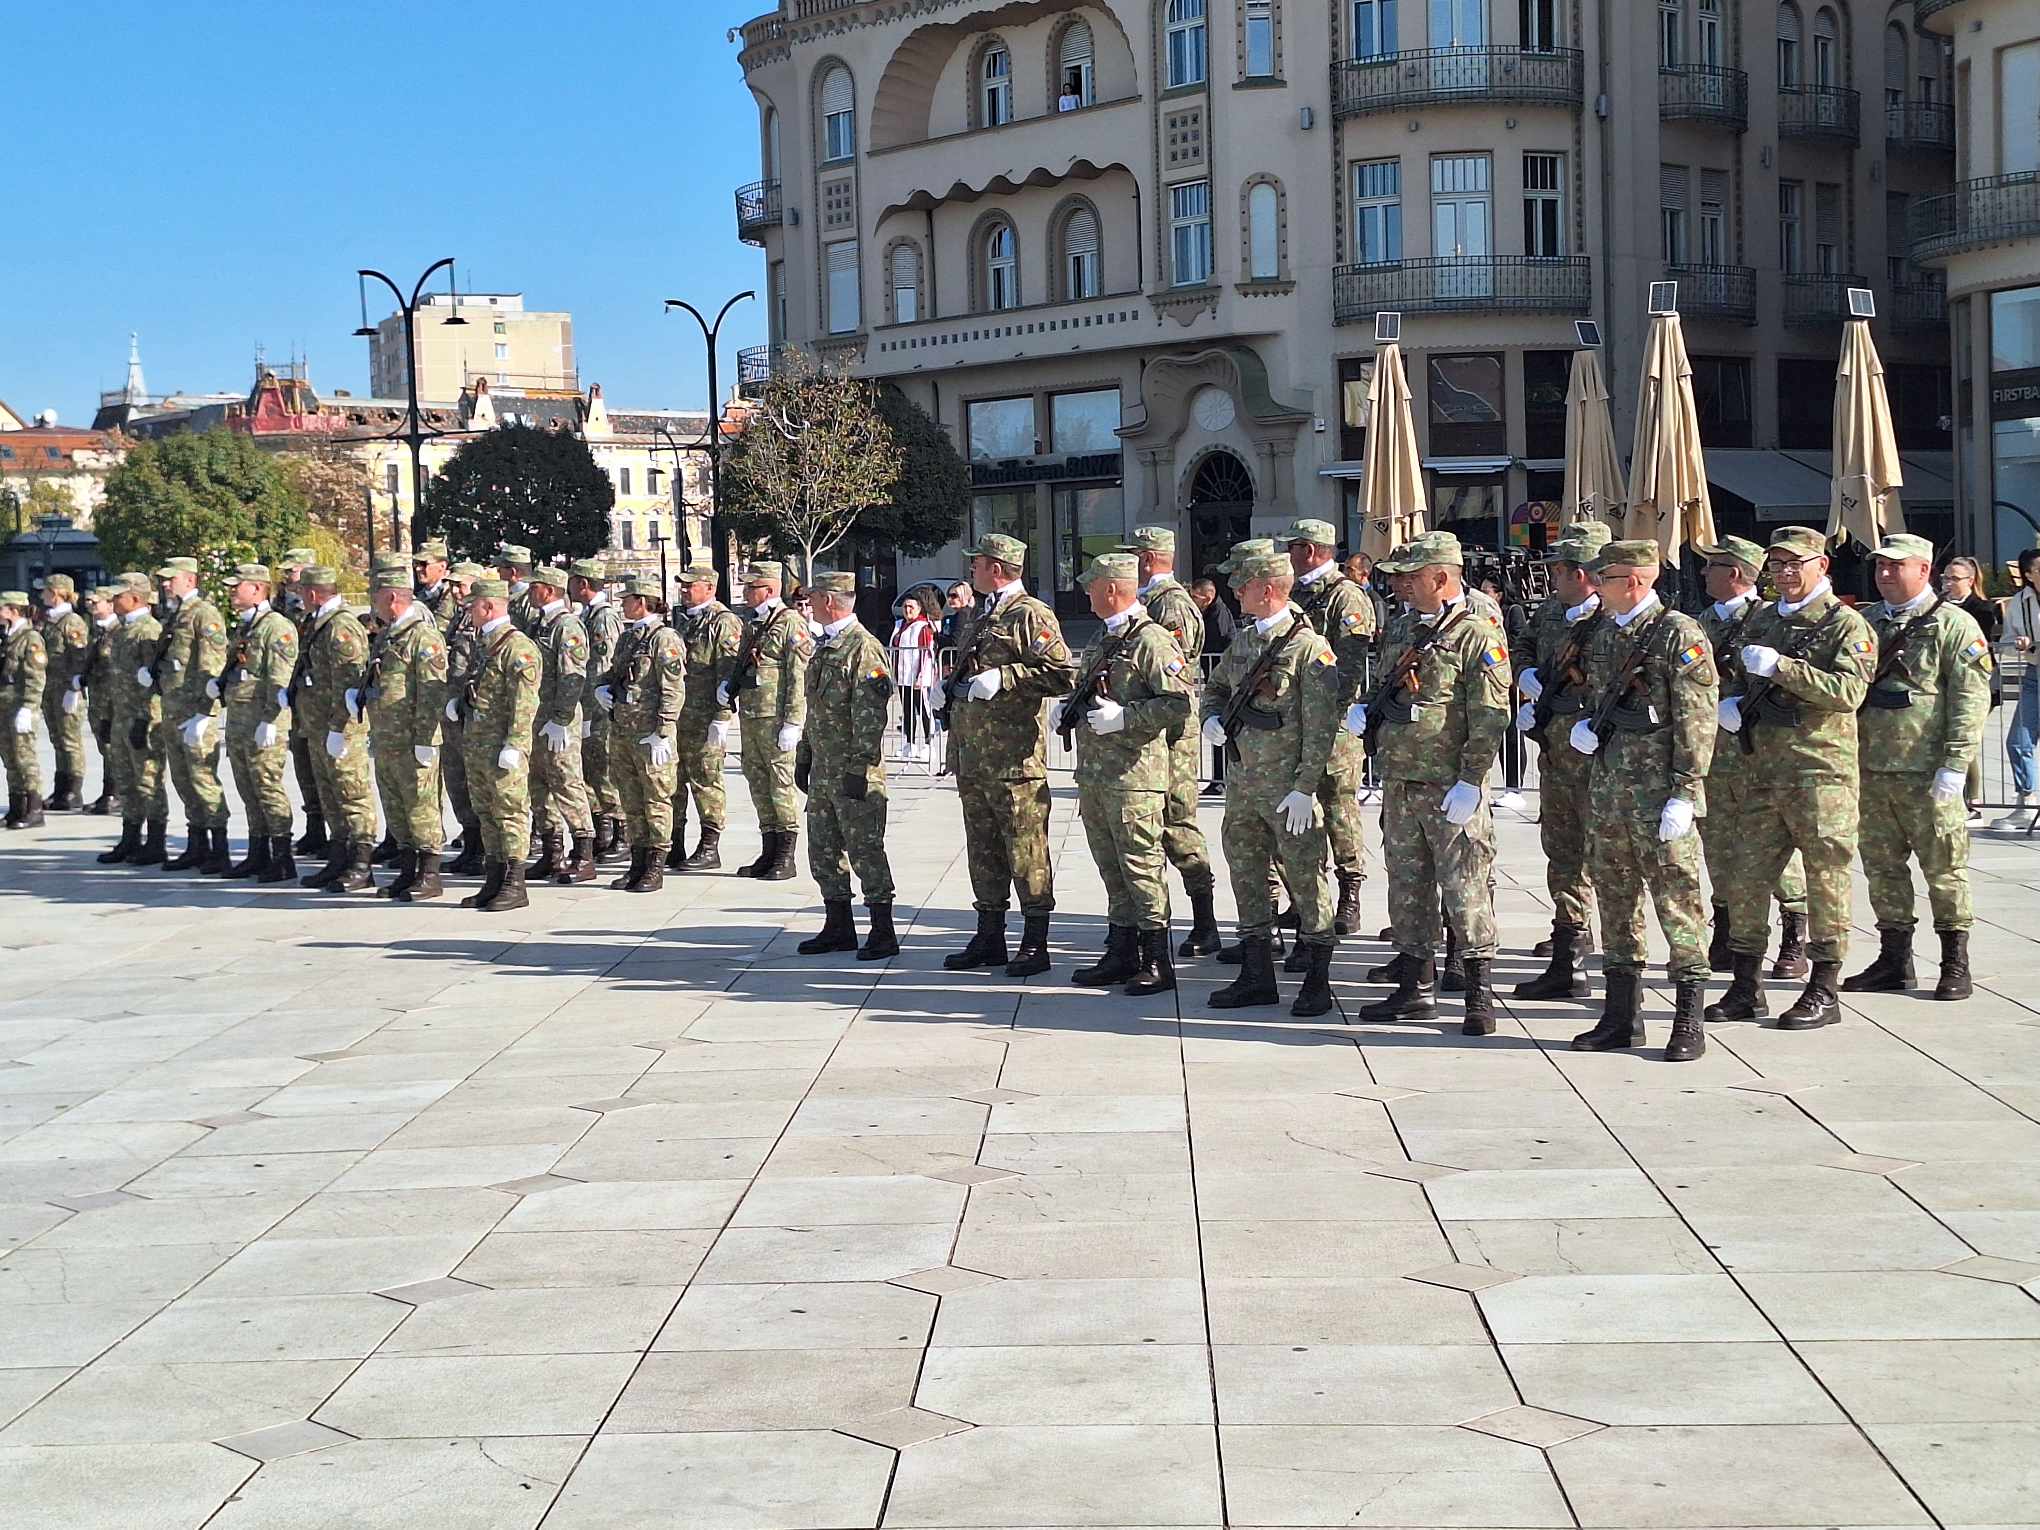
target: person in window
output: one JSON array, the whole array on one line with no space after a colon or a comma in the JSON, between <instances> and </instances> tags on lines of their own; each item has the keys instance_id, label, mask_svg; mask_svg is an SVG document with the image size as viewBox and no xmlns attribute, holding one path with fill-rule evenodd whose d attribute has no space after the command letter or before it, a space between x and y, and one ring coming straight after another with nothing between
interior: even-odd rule
<instances>
[{"instance_id":1,"label":"person in window","mask_svg":"<svg viewBox=\"0 0 2040 1530\"><path fill-rule=\"evenodd\" d=\"M920 599L909 595L902 603L901 617L893 629L889 645L893 671L901 707L903 738L903 757L910 760L928 759L932 718L931 691L936 679L935 628L923 613Z\"/></svg>"},{"instance_id":2,"label":"person in window","mask_svg":"<svg viewBox=\"0 0 2040 1530\"><path fill-rule=\"evenodd\" d=\"M1941 591L1944 598L1969 614L1978 624L1985 639L1995 647L2001 635L2002 614L1997 603L1983 594L1979 587L1981 580L1980 568L1974 559L1964 556L1949 559L1941 575ZM1983 788L1981 753L1969 765L1965 790L1968 819L1980 819ZM1998 684L1993 676L1992 707L1998 704Z\"/></svg>"},{"instance_id":3,"label":"person in window","mask_svg":"<svg viewBox=\"0 0 2040 1530\"><path fill-rule=\"evenodd\" d=\"M2006 608L1999 649L2004 658L2018 658L2025 666L2014 715L2005 739L2016 793L2016 806L1996 822L1996 827L2023 827L2034 808L2036 792L2035 742L2040 732L2040 656L2035 651L2040 644L2040 546L2020 554L2017 565L2019 587Z\"/></svg>"},{"instance_id":4,"label":"person in window","mask_svg":"<svg viewBox=\"0 0 2040 1530\"><path fill-rule=\"evenodd\" d=\"M1080 109L1084 104L1081 77L1077 70L1065 71L1057 106L1058 112L1067 112Z\"/></svg>"}]
</instances>

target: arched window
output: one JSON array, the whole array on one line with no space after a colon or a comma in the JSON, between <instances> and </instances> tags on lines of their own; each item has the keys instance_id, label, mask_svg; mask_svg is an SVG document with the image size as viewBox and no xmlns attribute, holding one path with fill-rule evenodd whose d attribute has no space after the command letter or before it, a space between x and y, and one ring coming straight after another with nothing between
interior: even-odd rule
<instances>
[{"instance_id":1,"label":"arched window","mask_svg":"<svg viewBox=\"0 0 2040 1530\"><path fill-rule=\"evenodd\" d=\"M1777 41L1777 83L1782 89L1795 89L1801 84L1802 56L1802 20L1798 8L1789 2L1779 5L1776 31Z\"/></svg>"},{"instance_id":2,"label":"arched window","mask_svg":"<svg viewBox=\"0 0 2040 1530\"><path fill-rule=\"evenodd\" d=\"M1841 84L1841 73L1839 57L1839 27L1835 12L1825 7L1816 12L1813 30L1812 83L1817 87L1832 88Z\"/></svg>"},{"instance_id":3,"label":"arched window","mask_svg":"<svg viewBox=\"0 0 2040 1530\"><path fill-rule=\"evenodd\" d=\"M768 181L778 179L781 173L780 119L776 109L767 109L762 154L762 178Z\"/></svg>"},{"instance_id":4,"label":"arched window","mask_svg":"<svg viewBox=\"0 0 2040 1530\"><path fill-rule=\"evenodd\" d=\"M1167 83L1170 88L1203 84L1208 76L1208 35L1206 22L1207 0L1167 0L1166 48L1167 52Z\"/></svg>"},{"instance_id":5,"label":"arched window","mask_svg":"<svg viewBox=\"0 0 2040 1530\"><path fill-rule=\"evenodd\" d=\"M1906 102L1908 70L1908 46L1907 35L1902 25L1894 21L1887 26L1884 37L1884 91L1886 108L1891 111L1902 109Z\"/></svg>"},{"instance_id":6,"label":"arched window","mask_svg":"<svg viewBox=\"0 0 2040 1530\"><path fill-rule=\"evenodd\" d=\"M831 64L823 77L818 90L822 131L822 157L824 164L854 159L856 148L854 90L850 72L842 64Z\"/></svg>"},{"instance_id":7,"label":"arched window","mask_svg":"<svg viewBox=\"0 0 2040 1530\"><path fill-rule=\"evenodd\" d=\"M1013 120L1012 63L1010 51L1002 44L985 49L980 62L980 125L988 127L1005 124Z\"/></svg>"},{"instance_id":8,"label":"arched window","mask_svg":"<svg viewBox=\"0 0 2040 1530\"><path fill-rule=\"evenodd\" d=\"M890 260L889 279L894 322L904 324L916 322L921 316L922 265L920 248L913 243L904 241L893 247Z\"/></svg>"},{"instance_id":9,"label":"arched window","mask_svg":"<svg viewBox=\"0 0 2040 1530\"><path fill-rule=\"evenodd\" d=\"M1248 192L1248 275L1253 280L1274 280L1280 277L1279 201L1277 186L1264 180L1253 185Z\"/></svg>"},{"instance_id":10,"label":"arched window","mask_svg":"<svg viewBox=\"0 0 2040 1530\"><path fill-rule=\"evenodd\" d=\"M1057 51L1057 110L1072 110L1095 103L1095 48L1092 29L1087 20L1077 16L1069 22L1060 35Z\"/></svg>"},{"instance_id":11,"label":"arched window","mask_svg":"<svg viewBox=\"0 0 2040 1530\"><path fill-rule=\"evenodd\" d=\"M1096 213L1088 204L1078 203L1070 208L1061 219L1058 238L1059 259L1057 268L1060 284L1059 298L1065 302L1096 297L1101 292L1100 230Z\"/></svg>"},{"instance_id":12,"label":"arched window","mask_svg":"<svg viewBox=\"0 0 2040 1530\"><path fill-rule=\"evenodd\" d=\"M1017 307L1020 301L1017 238L1012 224L1000 216L988 223L981 232L979 243L979 263L981 276L979 291L981 311L999 311Z\"/></svg>"}]
</instances>

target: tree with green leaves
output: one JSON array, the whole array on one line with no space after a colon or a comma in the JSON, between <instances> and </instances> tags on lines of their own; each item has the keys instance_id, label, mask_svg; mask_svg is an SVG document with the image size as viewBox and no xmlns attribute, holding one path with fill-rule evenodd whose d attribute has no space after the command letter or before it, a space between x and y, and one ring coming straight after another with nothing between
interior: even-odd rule
<instances>
[{"instance_id":1,"label":"tree with green leaves","mask_svg":"<svg viewBox=\"0 0 2040 1530\"><path fill-rule=\"evenodd\" d=\"M879 390L878 408L902 454L900 469L880 501L867 508L857 521L858 530L874 532L910 557L927 557L964 534L973 491L968 466L940 426L898 388L888 385Z\"/></svg>"},{"instance_id":2,"label":"tree with green leaves","mask_svg":"<svg viewBox=\"0 0 2040 1530\"><path fill-rule=\"evenodd\" d=\"M608 544L615 490L584 440L572 433L507 423L485 431L464 442L429 484L422 521L426 535L444 536L454 554L492 565L498 547L505 542L531 546L537 555L565 560L592 557Z\"/></svg>"},{"instance_id":3,"label":"tree with green leaves","mask_svg":"<svg viewBox=\"0 0 2040 1530\"><path fill-rule=\"evenodd\" d=\"M104 498L93 523L110 568L150 571L171 556L195 556L216 584L226 570L244 561L273 562L283 551L302 542L309 525L307 509L278 459L263 450L247 435L216 429L200 434L181 434L137 444L108 476Z\"/></svg>"}]
</instances>

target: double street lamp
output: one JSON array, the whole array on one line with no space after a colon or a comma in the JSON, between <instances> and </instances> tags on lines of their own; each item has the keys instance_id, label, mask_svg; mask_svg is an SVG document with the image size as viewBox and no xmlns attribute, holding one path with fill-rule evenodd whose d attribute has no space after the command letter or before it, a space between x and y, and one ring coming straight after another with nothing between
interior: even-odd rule
<instances>
[{"instance_id":1,"label":"double street lamp","mask_svg":"<svg viewBox=\"0 0 2040 1530\"><path fill-rule=\"evenodd\" d=\"M407 442L410 453L410 485L413 510L412 539L415 546L423 509L422 488L422 443L450 432L425 428L419 406L415 327L425 285L441 268L448 271L452 311L441 323L447 326L465 326L467 321L459 316L457 283L452 256L430 264L415 282L408 299L394 280L378 270L363 267L357 271L361 302L361 324L353 335L374 340L379 332L367 322L364 282L371 277L385 284L397 302L403 322L408 399L404 428L380 438ZM369 553L373 562L374 518L372 491L368 491ZM396 507L393 494L393 544L397 540Z\"/></svg>"},{"instance_id":2,"label":"double street lamp","mask_svg":"<svg viewBox=\"0 0 2040 1530\"><path fill-rule=\"evenodd\" d=\"M728 554L720 491L721 423L722 414L718 367L718 349L720 332L724 319L738 302L756 297L754 291L746 290L727 299L712 323L690 303L677 299L665 299L665 310L681 309L694 317L702 332L707 354L707 382L709 401L706 447L710 464L710 530L712 559L720 574L727 574Z\"/></svg>"}]
</instances>

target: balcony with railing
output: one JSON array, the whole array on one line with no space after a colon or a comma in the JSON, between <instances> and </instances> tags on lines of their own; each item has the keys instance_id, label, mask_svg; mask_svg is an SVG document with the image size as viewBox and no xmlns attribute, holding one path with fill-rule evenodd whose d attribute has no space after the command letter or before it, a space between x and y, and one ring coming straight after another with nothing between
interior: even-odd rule
<instances>
[{"instance_id":1,"label":"balcony with railing","mask_svg":"<svg viewBox=\"0 0 2040 1530\"><path fill-rule=\"evenodd\" d=\"M1337 62L1332 67L1332 102L1335 117L1344 118L1431 104L1512 102L1580 107L1584 98L1583 53L1572 49L1530 50L1506 46L1417 50Z\"/></svg>"},{"instance_id":2,"label":"balcony with railing","mask_svg":"<svg viewBox=\"0 0 2040 1530\"><path fill-rule=\"evenodd\" d=\"M1914 17L1916 30L1923 30L1928 19L1951 8L1959 0L1915 0Z\"/></svg>"},{"instance_id":3,"label":"balcony with railing","mask_svg":"<svg viewBox=\"0 0 2040 1530\"><path fill-rule=\"evenodd\" d=\"M1946 280L1938 276L1923 276L1896 282L1892 285L1886 312L1889 325L1895 333L1939 333L1946 330L1948 321Z\"/></svg>"},{"instance_id":4,"label":"balcony with railing","mask_svg":"<svg viewBox=\"0 0 2040 1530\"><path fill-rule=\"evenodd\" d=\"M1847 289L1868 286L1860 275L1788 272L1782 276L1784 322L1789 326L1814 328L1840 324L1848 318Z\"/></svg>"},{"instance_id":5,"label":"balcony with railing","mask_svg":"<svg viewBox=\"0 0 2040 1530\"><path fill-rule=\"evenodd\" d=\"M2040 176L2031 171L1960 182L1951 193L1917 200L1908 210L1908 234L1911 262L1919 264L2018 239L2040 238Z\"/></svg>"},{"instance_id":6,"label":"balcony with railing","mask_svg":"<svg viewBox=\"0 0 2040 1530\"><path fill-rule=\"evenodd\" d=\"M1907 102L1886 105L1887 143L1892 150L1933 153L1952 153L1954 149L1954 113L1951 103Z\"/></svg>"},{"instance_id":7,"label":"balcony with railing","mask_svg":"<svg viewBox=\"0 0 2040 1530\"><path fill-rule=\"evenodd\" d=\"M1748 120L1748 74L1742 70L1698 65L1659 68L1660 117L1664 120L1695 120L1729 125L1738 131L1746 129Z\"/></svg>"},{"instance_id":8,"label":"balcony with railing","mask_svg":"<svg viewBox=\"0 0 2040 1530\"><path fill-rule=\"evenodd\" d=\"M1371 322L1373 314L1383 311L1414 313L1486 312L1587 313L1591 306L1591 261L1587 256L1553 257L1476 256L1417 259L1336 267L1334 271L1333 303L1335 323Z\"/></svg>"},{"instance_id":9,"label":"balcony with railing","mask_svg":"<svg viewBox=\"0 0 2040 1530\"><path fill-rule=\"evenodd\" d=\"M1781 139L1854 145L1860 138L1860 93L1856 90L1824 85L1799 85L1779 88L1778 132Z\"/></svg>"},{"instance_id":10,"label":"balcony with railing","mask_svg":"<svg viewBox=\"0 0 2040 1530\"><path fill-rule=\"evenodd\" d=\"M740 241L752 244L762 244L765 230L780 226L783 220L782 189L780 180L773 178L759 181L738 189L735 194L737 228Z\"/></svg>"},{"instance_id":11,"label":"balcony with railing","mask_svg":"<svg viewBox=\"0 0 2040 1530\"><path fill-rule=\"evenodd\" d=\"M769 345L758 345L741 349L737 353L737 393L740 398L755 399L762 396L774 373L776 347Z\"/></svg>"},{"instance_id":12,"label":"balcony with railing","mask_svg":"<svg viewBox=\"0 0 2040 1530\"><path fill-rule=\"evenodd\" d=\"M1757 319L1755 269L1743 266L1701 262L1667 265L1665 272L1666 279L1677 283L1677 306L1683 316L1691 318L1718 318L1752 326Z\"/></svg>"}]
</instances>

